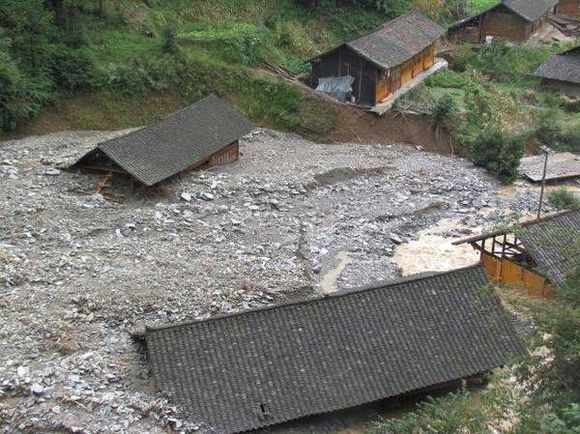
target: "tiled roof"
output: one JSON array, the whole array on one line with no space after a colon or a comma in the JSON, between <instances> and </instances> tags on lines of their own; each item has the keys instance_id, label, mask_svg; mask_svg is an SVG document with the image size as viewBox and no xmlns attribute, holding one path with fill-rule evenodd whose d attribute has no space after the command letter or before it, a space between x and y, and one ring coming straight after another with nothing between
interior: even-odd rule
<instances>
[{"instance_id":1,"label":"tiled roof","mask_svg":"<svg viewBox=\"0 0 580 434\"><path fill-rule=\"evenodd\" d=\"M527 252L534 260L540 268L553 282L560 284L565 280L566 274L580 265L580 208L568 212L562 213L533 222L524 226L518 235L523 242Z\"/></svg>"},{"instance_id":2,"label":"tiled roof","mask_svg":"<svg viewBox=\"0 0 580 434\"><path fill-rule=\"evenodd\" d=\"M564 53L552 55L541 64L536 71L535 75L545 78L573 83L580 84L580 56L578 53L580 46Z\"/></svg>"},{"instance_id":3,"label":"tiled roof","mask_svg":"<svg viewBox=\"0 0 580 434\"><path fill-rule=\"evenodd\" d=\"M562 152L549 155L546 171L546 180L553 180L569 178L580 177L580 156L569 152ZM544 171L545 155L535 155L522 158L520 162L519 171L529 179L534 182L541 182L544 176Z\"/></svg>"},{"instance_id":4,"label":"tiled roof","mask_svg":"<svg viewBox=\"0 0 580 434\"><path fill-rule=\"evenodd\" d=\"M434 43L445 34L446 30L417 11L412 11L385 24L377 30L364 36L347 42L309 60L318 58L342 46L346 46L370 62L382 68L387 69L402 64Z\"/></svg>"},{"instance_id":5,"label":"tiled roof","mask_svg":"<svg viewBox=\"0 0 580 434\"><path fill-rule=\"evenodd\" d=\"M488 281L482 267L471 267L439 274L412 278L374 287L188 323L147 329L146 338L149 358L157 386L193 420L203 421L222 434L241 432L307 416L351 407L476 374L508 363L525 351L499 301L487 289Z\"/></svg>"},{"instance_id":6,"label":"tiled roof","mask_svg":"<svg viewBox=\"0 0 580 434\"><path fill-rule=\"evenodd\" d=\"M225 104L213 94L181 110L155 124L102 143L97 147L117 164L145 185L153 185L184 170L189 167L209 157L249 132L254 128L252 123Z\"/></svg>"},{"instance_id":7,"label":"tiled roof","mask_svg":"<svg viewBox=\"0 0 580 434\"><path fill-rule=\"evenodd\" d=\"M503 0L503 4L516 13L525 19L531 22L535 21L558 4L559 0Z\"/></svg>"}]
</instances>

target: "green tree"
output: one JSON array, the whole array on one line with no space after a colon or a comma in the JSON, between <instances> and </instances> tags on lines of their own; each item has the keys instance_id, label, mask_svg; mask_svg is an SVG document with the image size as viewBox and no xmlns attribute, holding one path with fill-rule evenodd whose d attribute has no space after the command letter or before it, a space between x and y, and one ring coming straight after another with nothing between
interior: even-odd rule
<instances>
[{"instance_id":1,"label":"green tree","mask_svg":"<svg viewBox=\"0 0 580 434\"><path fill-rule=\"evenodd\" d=\"M472 149L472 158L475 165L484 167L490 171L497 174L503 183L508 184L514 181L518 176L518 169L521 157L523 156L523 138L509 136L498 129L490 128L482 131L475 139Z\"/></svg>"}]
</instances>

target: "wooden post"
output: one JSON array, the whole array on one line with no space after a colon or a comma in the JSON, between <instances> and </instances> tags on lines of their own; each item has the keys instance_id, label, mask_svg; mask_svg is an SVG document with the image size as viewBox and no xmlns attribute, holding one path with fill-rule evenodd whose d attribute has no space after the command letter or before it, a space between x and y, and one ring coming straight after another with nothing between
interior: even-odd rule
<instances>
[{"instance_id":1,"label":"wooden post","mask_svg":"<svg viewBox=\"0 0 580 434\"><path fill-rule=\"evenodd\" d=\"M502 253L502 259L505 258L505 253L507 237L507 234L504 234L503 238Z\"/></svg>"},{"instance_id":2,"label":"wooden post","mask_svg":"<svg viewBox=\"0 0 580 434\"><path fill-rule=\"evenodd\" d=\"M537 215L537 219L540 219L544 193L546 180L546 174L547 170L548 158L549 153L545 150L544 149L545 155L545 159L544 163L542 180L540 196L539 205Z\"/></svg>"}]
</instances>

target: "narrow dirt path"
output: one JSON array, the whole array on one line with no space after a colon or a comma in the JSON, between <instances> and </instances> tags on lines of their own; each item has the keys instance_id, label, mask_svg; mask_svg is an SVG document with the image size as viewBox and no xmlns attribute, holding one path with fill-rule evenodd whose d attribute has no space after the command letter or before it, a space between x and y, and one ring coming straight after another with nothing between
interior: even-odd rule
<instances>
[{"instance_id":1,"label":"narrow dirt path","mask_svg":"<svg viewBox=\"0 0 580 434\"><path fill-rule=\"evenodd\" d=\"M351 259L348 252L344 251L340 251L336 256L338 260L338 264L332 269L326 273L321 282L321 287L324 294L332 293L337 291L337 281L340 275L351 261Z\"/></svg>"}]
</instances>

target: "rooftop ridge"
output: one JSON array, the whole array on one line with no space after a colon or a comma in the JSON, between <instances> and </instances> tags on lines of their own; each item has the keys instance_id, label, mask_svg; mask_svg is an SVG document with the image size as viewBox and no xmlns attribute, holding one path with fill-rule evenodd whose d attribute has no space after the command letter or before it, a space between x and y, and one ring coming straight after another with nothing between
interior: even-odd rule
<instances>
[{"instance_id":1,"label":"rooftop ridge","mask_svg":"<svg viewBox=\"0 0 580 434\"><path fill-rule=\"evenodd\" d=\"M291 306L310 304L330 299L334 299L343 298L366 292L379 290L407 283L422 281L444 276L458 274L473 269L484 269L480 263L444 272L422 273L400 278L390 281L378 282L362 287L349 290L335 292L331 294L317 295L286 302L250 309L245 309L240 311L218 314L207 318L184 321L178 323L174 323L157 325L145 325L146 331L159 331L197 324L210 322L253 313L279 309Z\"/></svg>"},{"instance_id":2,"label":"rooftop ridge","mask_svg":"<svg viewBox=\"0 0 580 434\"><path fill-rule=\"evenodd\" d=\"M459 240L452 243L454 245L458 245L481 239L511 231L517 227L526 227L541 223L559 217L574 213L580 211L580 207L573 207L571 209L554 213L549 215L546 215L540 218L512 224L507 226L504 226L496 230L492 230L488 232L484 232L479 235L477 235Z\"/></svg>"},{"instance_id":3,"label":"rooftop ridge","mask_svg":"<svg viewBox=\"0 0 580 434\"><path fill-rule=\"evenodd\" d=\"M145 129L150 128L187 110L195 107L209 99L217 97L213 92L205 97L176 111L169 114L164 117L155 123L147 126L143 126L127 133L104 141L99 143L96 147L107 153L107 151L100 146L114 142L121 138L125 138L130 137L140 132Z\"/></svg>"}]
</instances>

